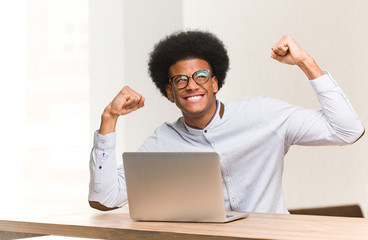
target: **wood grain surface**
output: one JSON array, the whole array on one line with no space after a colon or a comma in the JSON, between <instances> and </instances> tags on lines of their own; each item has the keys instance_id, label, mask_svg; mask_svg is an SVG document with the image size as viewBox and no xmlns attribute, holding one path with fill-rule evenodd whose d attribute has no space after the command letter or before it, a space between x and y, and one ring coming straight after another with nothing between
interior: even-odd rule
<instances>
[{"instance_id":1,"label":"wood grain surface","mask_svg":"<svg viewBox=\"0 0 368 240\"><path fill-rule=\"evenodd\" d=\"M343 239L368 239L368 219L360 218L330 217L299 215L265 214L259 213L250 213L248 218L228 223L196 223L154 222L138 222L131 220L127 212L117 210L109 212L99 212L92 209L83 210L33 217L10 219L0 219L0 231L9 232L80 237L108 239L198 239L293 239L313 239L317 240L321 239L332 239L336 240Z\"/></svg>"}]
</instances>

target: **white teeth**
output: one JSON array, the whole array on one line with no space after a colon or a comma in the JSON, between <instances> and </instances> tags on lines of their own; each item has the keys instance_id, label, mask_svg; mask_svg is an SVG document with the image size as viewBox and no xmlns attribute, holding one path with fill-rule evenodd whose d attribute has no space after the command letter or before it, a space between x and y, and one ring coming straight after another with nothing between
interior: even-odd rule
<instances>
[{"instance_id":1,"label":"white teeth","mask_svg":"<svg viewBox=\"0 0 368 240\"><path fill-rule=\"evenodd\" d=\"M198 100L199 99L203 97L201 96L191 96L193 97L188 97L187 100L192 101Z\"/></svg>"}]
</instances>

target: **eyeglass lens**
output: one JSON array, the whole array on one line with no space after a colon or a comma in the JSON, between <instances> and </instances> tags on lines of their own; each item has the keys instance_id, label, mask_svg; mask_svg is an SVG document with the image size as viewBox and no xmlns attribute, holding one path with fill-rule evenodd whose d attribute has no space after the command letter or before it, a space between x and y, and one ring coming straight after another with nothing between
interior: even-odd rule
<instances>
[{"instance_id":1,"label":"eyeglass lens","mask_svg":"<svg viewBox=\"0 0 368 240\"><path fill-rule=\"evenodd\" d=\"M193 80L198 84L203 84L207 82L209 78L209 70L199 70L192 75ZM188 85L189 79L190 77L186 75L177 75L172 78L173 81L175 86L178 88L184 88Z\"/></svg>"}]
</instances>

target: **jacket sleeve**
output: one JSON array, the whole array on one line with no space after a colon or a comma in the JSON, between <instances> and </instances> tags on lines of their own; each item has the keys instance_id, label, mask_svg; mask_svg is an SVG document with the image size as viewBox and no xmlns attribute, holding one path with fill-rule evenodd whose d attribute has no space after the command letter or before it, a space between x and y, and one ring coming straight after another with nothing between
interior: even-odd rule
<instances>
[{"instance_id":1,"label":"jacket sleeve","mask_svg":"<svg viewBox=\"0 0 368 240\"><path fill-rule=\"evenodd\" d=\"M94 145L90 157L90 175L89 194L88 199L91 206L100 210L110 210L125 205L127 202L126 186L125 182L123 165L117 167L116 159L115 155L116 135L114 132L106 135L100 135L97 130L94 135Z\"/></svg>"},{"instance_id":2,"label":"jacket sleeve","mask_svg":"<svg viewBox=\"0 0 368 240\"><path fill-rule=\"evenodd\" d=\"M287 130L286 141L288 145L296 144L301 145L338 145L351 144L358 140L364 133L364 128L362 124L346 96L327 71L324 75L314 80L310 81L313 88L317 95L322 110L311 110L299 108L293 112L290 117Z\"/></svg>"}]
</instances>

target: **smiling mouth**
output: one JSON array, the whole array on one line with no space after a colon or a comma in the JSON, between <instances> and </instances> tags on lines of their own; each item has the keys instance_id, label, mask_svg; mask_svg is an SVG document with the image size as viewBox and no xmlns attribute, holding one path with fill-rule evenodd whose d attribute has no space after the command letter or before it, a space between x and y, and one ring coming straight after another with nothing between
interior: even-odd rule
<instances>
[{"instance_id":1,"label":"smiling mouth","mask_svg":"<svg viewBox=\"0 0 368 240\"><path fill-rule=\"evenodd\" d=\"M197 95L193 96L185 97L184 99L189 102L196 102L202 99L204 95Z\"/></svg>"}]
</instances>

